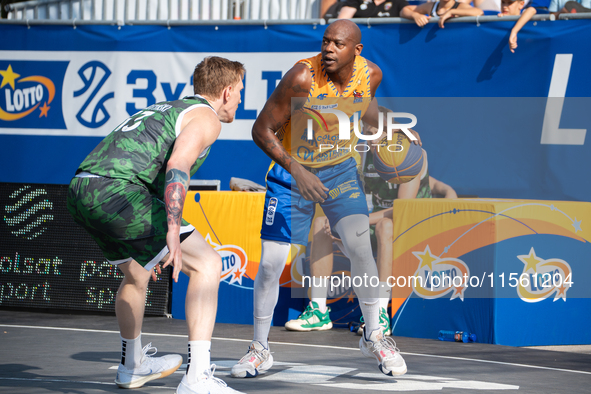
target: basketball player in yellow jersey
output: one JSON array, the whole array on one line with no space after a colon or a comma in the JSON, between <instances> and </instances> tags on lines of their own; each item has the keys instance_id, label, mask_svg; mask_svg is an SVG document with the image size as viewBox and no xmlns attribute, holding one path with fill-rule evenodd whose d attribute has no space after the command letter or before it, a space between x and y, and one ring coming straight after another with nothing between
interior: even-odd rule
<instances>
[{"instance_id":1,"label":"basketball player in yellow jersey","mask_svg":"<svg viewBox=\"0 0 591 394\"><path fill-rule=\"evenodd\" d=\"M312 77L312 81L307 98L300 103L296 102L292 103L292 108L297 108L302 104L302 108L294 113L289 121L285 123L277 133L277 137L281 139L283 147L288 151L297 162L309 168L321 168L341 163L359 154L349 146L356 146L359 138L353 133L350 139L339 139L339 124L334 117L330 117L324 112L328 109L336 109L352 118L356 113L359 118L365 114L373 97L371 87L370 62L360 56L355 57L353 65L353 73L341 93L329 77L324 64L322 54L299 61L298 63L307 66ZM307 134L307 121L312 118L321 119L316 125L312 139Z\"/></svg>"},{"instance_id":2,"label":"basketball player in yellow jersey","mask_svg":"<svg viewBox=\"0 0 591 394\"><path fill-rule=\"evenodd\" d=\"M326 27L319 56L297 62L285 75L266 103L254 124L252 134L257 145L275 161L267 176L267 190L261 235L262 241L262 255L254 286L254 337L246 355L232 368L232 377L254 377L267 371L273 364L268 342L270 327L279 292L279 279L290 251L290 243L306 245L316 204L320 203L335 233L341 238L351 260L351 278L378 277L377 268L372 256L367 205L352 152L347 152L321 156L316 145L325 137L332 138L337 127L327 126L322 132L316 127L313 140L307 139L303 128L293 126L299 121L291 116L292 97L308 101L300 111L312 110L317 101L339 99L352 105L339 103L338 110L346 110L348 118L358 111L364 121L378 128L378 107L373 98L382 78L382 72L378 66L360 56L363 47L359 27L349 20L339 20ZM375 359L381 372L387 375L400 375L406 373L406 365L393 340L382 335L379 325L379 309L377 289L368 285L355 288L366 325L366 330L360 341L360 348L364 355ZM355 144L356 139L352 138L349 143Z\"/></svg>"}]
</instances>

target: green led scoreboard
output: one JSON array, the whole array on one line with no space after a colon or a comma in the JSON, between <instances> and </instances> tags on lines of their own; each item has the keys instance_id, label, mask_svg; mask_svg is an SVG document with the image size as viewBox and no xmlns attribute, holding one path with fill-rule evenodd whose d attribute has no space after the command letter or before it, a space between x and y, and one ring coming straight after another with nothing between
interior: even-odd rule
<instances>
[{"instance_id":1,"label":"green led scoreboard","mask_svg":"<svg viewBox=\"0 0 591 394\"><path fill-rule=\"evenodd\" d=\"M83 229L73 221L66 207L67 185L0 183L0 308L33 308L38 310L87 311L114 313L114 306L117 290L123 277L121 271L107 262L97 245ZM146 298L146 315L167 315L170 290L170 268L166 268L159 277L157 282L150 281Z\"/></svg>"}]
</instances>

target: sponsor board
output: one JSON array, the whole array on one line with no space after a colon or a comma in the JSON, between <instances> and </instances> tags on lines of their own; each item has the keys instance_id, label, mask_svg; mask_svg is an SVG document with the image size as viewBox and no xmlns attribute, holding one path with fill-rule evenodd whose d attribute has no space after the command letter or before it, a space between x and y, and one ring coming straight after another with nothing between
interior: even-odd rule
<instances>
[{"instance_id":1,"label":"sponsor board","mask_svg":"<svg viewBox=\"0 0 591 394\"><path fill-rule=\"evenodd\" d=\"M250 133L254 120L281 77L297 61L315 53L305 52L274 53L270 52L248 53L127 52L110 51L100 52L78 51L74 52L52 51L0 51L0 134L71 136L104 136L110 133L120 122L142 109L161 101L175 100L193 94L192 75L195 66L206 56L220 56L243 62L247 70L243 99L233 123L224 125L220 139L237 140L251 140Z\"/></svg>"}]
</instances>

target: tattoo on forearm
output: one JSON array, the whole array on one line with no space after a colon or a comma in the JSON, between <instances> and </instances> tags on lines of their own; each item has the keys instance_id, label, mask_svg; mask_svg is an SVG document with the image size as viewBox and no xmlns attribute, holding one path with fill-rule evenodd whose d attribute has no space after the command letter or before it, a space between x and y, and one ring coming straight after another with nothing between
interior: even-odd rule
<instances>
[{"instance_id":1,"label":"tattoo on forearm","mask_svg":"<svg viewBox=\"0 0 591 394\"><path fill-rule=\"evenodd\" d=\"M165 203L167 214L167 221L169 225L175 224L180 226L182 217L182 212L184 204L186 193L188 189L189 179L188 174L177 169L171 169L166 173L165 198Z\"/></svg>"}]
</instances>

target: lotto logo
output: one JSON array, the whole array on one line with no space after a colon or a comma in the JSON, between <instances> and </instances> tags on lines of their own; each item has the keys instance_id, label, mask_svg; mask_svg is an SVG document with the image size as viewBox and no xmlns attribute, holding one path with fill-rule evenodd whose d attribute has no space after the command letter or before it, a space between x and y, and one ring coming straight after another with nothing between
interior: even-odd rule
<instances>
[{"instance_id":1,"label":"lotto logo","mask_svg":"<svg viewBox=\"0 0 591 394\"><path fill-rule=\"evenodd\" d=\"M61 89L68 62L1 60L0 65L0 128L24 128L65 129L61 105L62 100Z\"/></svg>"}]
</instances>

